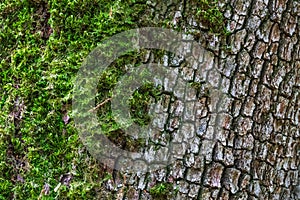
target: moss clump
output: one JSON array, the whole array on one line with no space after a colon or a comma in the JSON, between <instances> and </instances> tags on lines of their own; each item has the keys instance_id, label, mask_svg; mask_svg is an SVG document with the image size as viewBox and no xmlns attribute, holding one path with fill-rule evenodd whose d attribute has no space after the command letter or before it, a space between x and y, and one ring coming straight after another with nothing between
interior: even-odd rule
<instances>
[{"instance_id":1,"label":"moss clump","mask_svg":"<svg viewBox=\"0 0 300 200\"><path fill-rule=\"evenodd\" d=\"M208 1L210 0L199 0L197 1L193 1L192 3L197 10L196 11L196 17L197 21L201 23L202 25L203 26L208 28L210 32L217 34L225 35L229 34L225 27L226 21L218 5L218 1L216 0Z\"/></svg>"},{"instance_id":2,"label":"moss clump","mask_svg":"<svg viewBox=\"0 0 300 200\"><path fill-rule=\"evenodd\" d=\"M159 183L150 188L150 195L155 199L168 199L175 195L177 192L176 188L174 191L173 186L171 183Z\"/></svg>"},{"instance_id":3,"label":"moss clump","mask_svg":"<svg viewBox=\"0 0 300 200\"><path fill-rule=\"evenodd\" d=\"M133 94L131 98L129 103L131 110L131 114L134 119L134 122L142 126L147 125L148 125L151 120L151 116L147 113L149 113L149 108L151 103L156 103L161 93L160 89L156 87L155 87L153 83L146 83L136 90Z\"/></svg>"}]
</instances>

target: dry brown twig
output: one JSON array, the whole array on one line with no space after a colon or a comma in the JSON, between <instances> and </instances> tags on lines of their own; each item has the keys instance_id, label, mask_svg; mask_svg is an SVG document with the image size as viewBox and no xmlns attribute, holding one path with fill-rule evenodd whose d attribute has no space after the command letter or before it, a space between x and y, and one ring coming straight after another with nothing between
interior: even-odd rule
<instances>
[{"instance_id":1,"label":"dry brown twig","mask_svg":"<svg viewBox=\"0 0 300 200\"><path fill-rule=\"evenodd\" d=\"M106 99L102 102L100 103L95 107L89 110L89 112L93 112L97 110L98 109L111 100L111 98L108 98Z\"/></svg>"}]
</instances>

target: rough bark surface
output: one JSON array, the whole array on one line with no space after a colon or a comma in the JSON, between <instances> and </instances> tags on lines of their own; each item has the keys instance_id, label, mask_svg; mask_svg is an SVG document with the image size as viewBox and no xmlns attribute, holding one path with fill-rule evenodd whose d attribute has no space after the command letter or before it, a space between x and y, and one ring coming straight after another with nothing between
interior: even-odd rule
<instances>
[{"instance_id":1,"label":"rough bark surface","mask_svg":"<svg viewBox=\"0 0 300 200\"><path fill-rule=\"evenodd\" d=\"M227 94L225 108L226 117L222 124L222 129L216 133L217 142L212 145L208 142L211 134L209 127L213 117L210 113L210 102L204 97L199 99L198 104L192 106L195 118L198 122L198 127L185 127L186 133L191 133L195 138L193 148L186 152L182 159L178 159L175 163L154 173L148 174L117 174L114 182L107 182L106 186L109 191L113 191L117 199L157 199L150 192L151 188L158 183L171 183L178 192L164 197L170 199L300 199L300 124L300 56L299 33L300 2L293 0L228 0L219 1L219 5L227 21L226 25L231 34L227 36L219 36L207 33L205 25L198 22L194 16L195 8L192 2L186 1L169 1L169 3L152 3L146 17L156 20L167 19L181 27L200 33L200 37L194 38L203 46L212 53L214 60L210 63L217 71L207 71L207 77L217 77L218 83L223 88L223 92ZM190 73L186 72L185 77L195 81L198 71L193 69ZM171 111L166 109L166 113ZM186 108L183 112L188 112Z\"/></svg>"}]
</instances>

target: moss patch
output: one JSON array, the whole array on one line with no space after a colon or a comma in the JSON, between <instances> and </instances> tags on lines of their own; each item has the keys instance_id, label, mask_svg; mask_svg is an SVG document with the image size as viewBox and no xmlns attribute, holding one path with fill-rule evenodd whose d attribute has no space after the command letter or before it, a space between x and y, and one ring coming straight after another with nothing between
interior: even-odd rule
<instances>
[{"instance_id":1,"label":"moss patch","mask_svg":"<svg viewBox=\"0 0 300 200\"><path fill-rule=\"evenodd\" d=\"M71 104L73 80L83 60L94 47L103 39L122 31L136 27L141 14L144 9L144 5L130 1L102 1L96 0L84 1L30 0L18 1L5 0L0 3L0 22L1 26L0 39L0 132L0 199L36 199L40 198L59 199L90 199L95 198L101 189L101 184L106 177L100 164L87 153L78 136L71 117Z\"/></svg>"},{"instance_id":2,"label":"moss patch","mask_svg":"<svg viewBox=\"0 0 300 200\"><path fill-rule=\"evenodd\" d=\"M155 199L170 199L170 198L175 196L175 195L178 191L173 189L173 185L170 183L159 183L150 188L150 195Z\"/></svg>"}]
</instances>

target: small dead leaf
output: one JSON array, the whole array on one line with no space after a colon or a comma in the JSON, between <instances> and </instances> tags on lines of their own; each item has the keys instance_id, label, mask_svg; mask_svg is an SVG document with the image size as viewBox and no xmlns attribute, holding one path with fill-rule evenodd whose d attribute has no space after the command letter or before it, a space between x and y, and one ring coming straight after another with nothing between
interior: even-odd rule
<instances>
[{"instance_id":1,"label":"small dead leaf","mask_svg":"<svg viewBox=\"0 0 300 200\"><path fill-rule=\"evenodd\" d=\"M61 183L67 186L69 186L71 181L73 177L71 173L66 173L68 174L61 175L60 180Z\"/></svg>"},{"instance_id":2,"label":"small dead leaf","mask_svg":"<svg viewBox=\"0 0 300 200\"><path fill-rule=\"evenodd\" d=\"M45 195L49 195L50 191L50 187L48 183L45 183L45 184L43 188L42 193Z\"/></svg>"},{"instance_id":3,"label":"small dead leaf","mask_svg":"<svg viewBox=\"0 0 300 200\"><path fill-rule=\"evenodd\" d=\"M66 112L65 114L62 119L63 119L64 123L67 124L69 123L70 118L67 114Z\"/></svg>"},{"instance_id":4,"label":"small dead leaf","mask_svg":"<svg viewBox=\"0 0 300 200\"><path fill-rule=\"evenodd\" d=\"M113 10L112 12L112 7L110 7L109 18L112 18Z\"/></svg>"},{"instance_id":5,"label":"small dead leaf","mask_svg":"<svg viewBox=\"0 0 300 200\"><path fill-rule=\"evenodd\" d=\"M17 181L22 182L20 183L24 183L25 182L23 178L19 173L17 176Z\"/></svg>"},{"instance_id":6,"label":"small dead leaf","mask_svg":"<svg viewBox=\"0 0 300 200\"><path fill-rule=\"evenodd\" d=\"M49 195L50 193L50 187L48 183L44 183L46 184L42 187L44 188L42 189L38 198L38 200L43 199L41 198L45 195Z\"/></svg>"}]
</instances>

